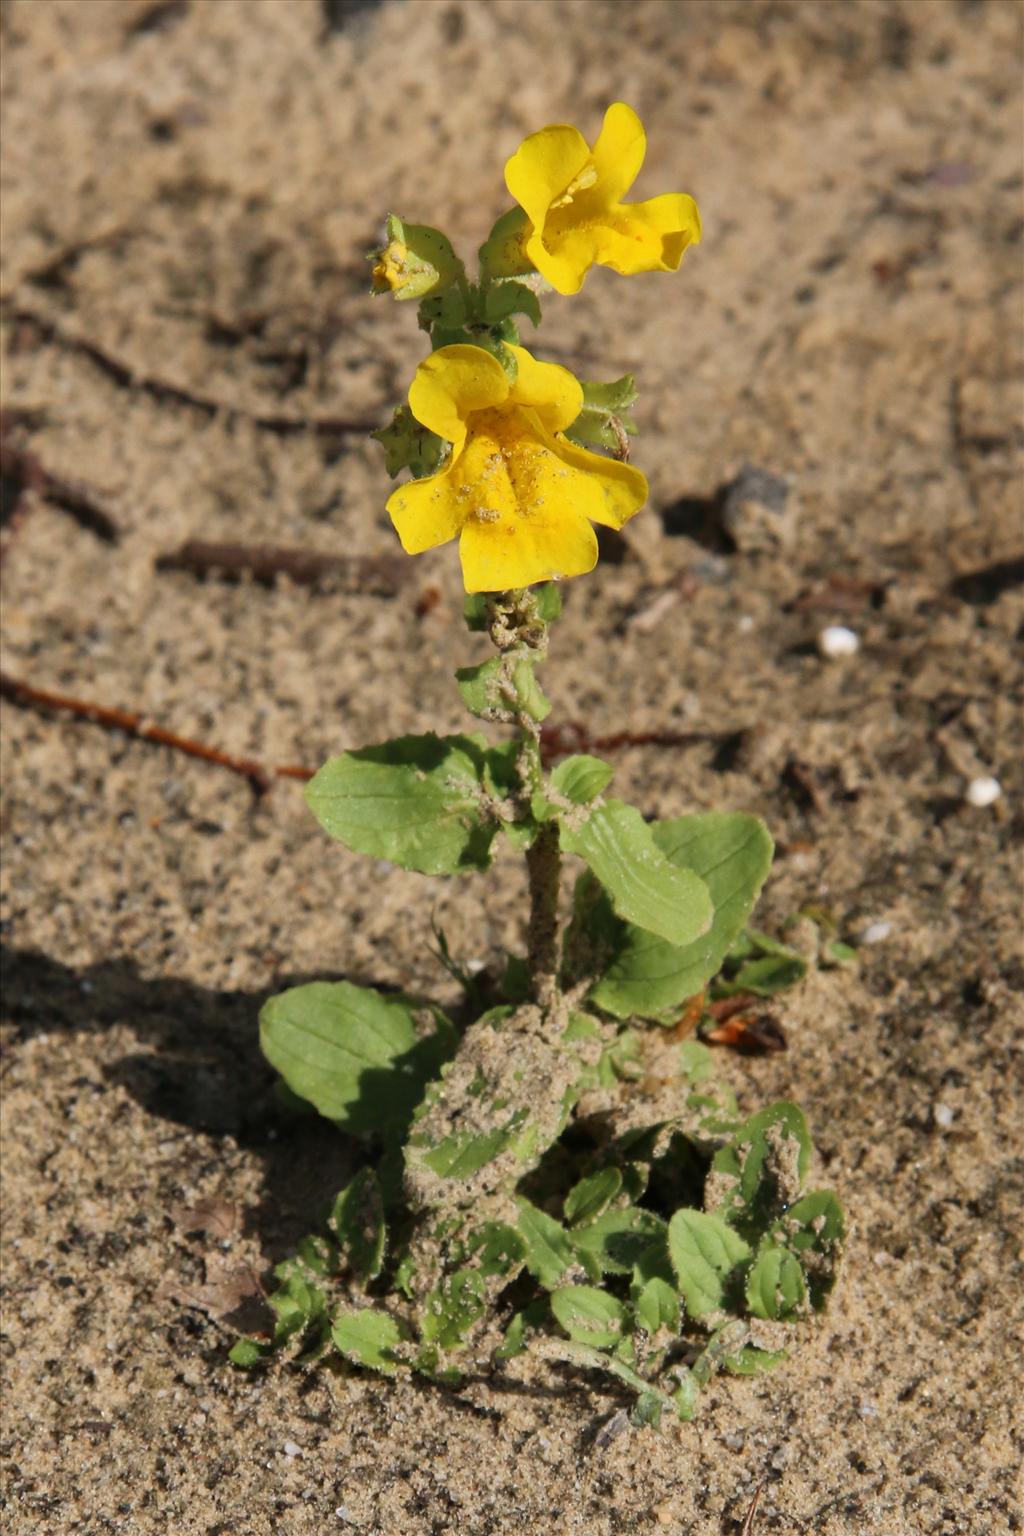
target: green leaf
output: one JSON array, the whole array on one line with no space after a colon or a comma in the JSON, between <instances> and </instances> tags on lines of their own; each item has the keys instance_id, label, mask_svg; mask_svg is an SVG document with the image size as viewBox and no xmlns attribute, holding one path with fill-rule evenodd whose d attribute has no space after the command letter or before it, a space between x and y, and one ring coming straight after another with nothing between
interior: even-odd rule
<instances>
[{"instance_id":1,"label":"green leaf","mask_svg":"<svg viewBox=\"0 0 1024 1536\"><path fill-rule=\"evenodd\" d=\"M699 876L670 862L658 847L650 829L636 809L614 799L595 808L574 828L569 817L562 817L561 836L563 848L582 857L608 893L617 915L673 944L688 943L710 930L714 911L710 891Z\"/></svg>"},{"instance_id":2,"label":"green leaf","mask_svg":"<svg viewBox=\"0 0 1024 1536\"><path fill-rule=\"evenodd\" d=\"M638 430L628 413L638 398L633 375L627 375L608 384L582 380L584 406L565 434L572 440L584 446L596 446L624 456L626 438Z\"/></svg>"},{"instance_id":3,"label":"green leaf","mask_svg":"<svg viewBox=\"0 0 1024 1536\"><path fill-rule=\"evenodd\" d=\"M274 1273L279 1285L266 1299L276 1316L274 1340L278 1346L324 1319L326 1312L326 1301L323 1293L298 1259L293 1258L284 1261L275 1267Z\"/></svg>"},{"instance_id":4,"label":"green leaf","mask_svg":"<svg viewBox=\"0 0 1024 1536\"><path fill-rule=\"evenodd\" d=\"M538 618L545 623L552 623L561 616L563 609L563 603L561 593L556 583L550 582L538 586L532 589Z\"/></svg>"},{"instance_id":5,"label":"green leaf","mask_svg":"<svg viewBox=\"0 0 1024 1536\"><path fill-rule=\"evenodd\" d=\"M723 1356L720 1367L734 1374L744 1376L753 1376L772 1370L786 1358L786 1350L771 1351L747 1344L734 1353Z\"/></svg>"},{"instance_id":6,"label":"green leaf","mask_svg":"<svg viewBox=\"0 0 1024 1536\"><path fill-rule=\"evenodd\" d=\"M674 1334L678 1332L680 1324L679 1298L672 1286L665 1279L655 1276L646 1282L639 1290L634 1301L636 1320L650 1335L655 1335L663 1328Z\"/></svg>"},{"instance_id":7,"label":"green leaf","mask_svg":"<svg viewBox=\"0 0 1024 1536\"><path fill-rule=\"evenodd\" d=\"M331 1332L333 1341L340 1353L360 1365L387 1374L394 1374L403 1363L397 1352L402 1342L402 1336L397 1321L381 1310L370 1308L349 1312L342 1312L335 1318Z\"/></svg>"},{"instance_id":8,"label":"green leaf","mask_svg":"<svg viewBox=\"0 0 1024 1536\"><path fill-rule=\"evenodd\" d=\"M550 1299L552 1312L563 1329L575 1342L595 1348L608 1348L618 1343L626 1329L626 1312L622 1304L606 1292L595 1287L570 1285L554 1291Z\"/></svg>"},{"instance_id":9,"label":"green leaf","mask_svg":"<svg viewBox=\"0 0 1024 1536\"><path fill-rule=\"evenodd\" d=\"M539 722L550 713L551 706L537 683L533 661L526 657L509 662L506 657L495 657L479 665L457 669L455 674L461 697L471 713L482 719L498 719L521 712Z\"/></svg>"},{"instance_id":10,"label":"green leaf","mask_svg":"<svg viewBox=\"0 0 1024 1536\"><path fill-rule=\"evenodd\" d=\"M758 818L738 813L711 812L654 824L652 831L655 843L670 862L691 870L706 883L715 910L709 931L684 945L671 944L638 927L617 925L613 933L613 955L591 997L603 1008L618 1017L659 1015L696 995L719 970L748 917L772 862L773 842L765 826Z\"/></svg>"},{"instance_id":11,"label":"green leaf","mask_svg":"<svg viewBox=\"0 0 1024 1536\"><path fill-rule=\"evenodd\" d=\"M296 1094L312 1103L319 1112L354 1135L394 1134L405 1129L427 1083L454 1051L456 1040L453 1027L440 1011L401 996L390 996L346 982L313 983L291 989L269 1000L260 1012L260 1044L266 1058ZM435 1032L424 1034L417 1027L416 1016L427 1016Z\"/></svg>"},{"instance_id":12,"label":"green leaf","mask_svg":"<svg viewBox=\"0 0 1024 1536\"><path fill-rule=\"evenodd\" d=\"M518 1229L526 1242L525 1264L528 1270L546 1290L552 1290L559 1285L564 1275L577 1262L571 1236L559 1223L525 1199L519 1199Z\"/></svg>"},{"instance_id":13,"label":"green leaf","mask_svg":"<svg viewBox=\"0 0 1024 1536\"><path fill-rule=\"evenodd\" d=\"M382 1270L386 1241L386 1229L381 1188L375 1171L368 1167L360 1170L349 1184L336 1197L328 1223L353 1272L360 1281L373 1280Z\"/></svg>"},{"instance_id":14,"label":"green leaf","mask_svg":"<svg viewBox=\"0 0 1024 1536\"><path fill-rule=\"evenodd\" d=\"M468 629L472 632L484 632L488 629L490 622L490 594L482 592L467 595L464 601L464 619Z\"/></svg>"},{"instance_id":15,"label":"green leaf","mask_svg":"<svg viewBox=\"0 0 1024 1536\"><path fill-rule=\"evenodd\" d=\"M442 1350L454 1349L465 1337L482 1316L486 1305L486 1285L483 1275L477 1270L462 1269L444 1278L440 1286L431 1293L427 1300L421 1326L422 1339L427 1345L436 1344Z\"/></svg>"},{"instance_id":16,"label":"green leaf","mask_svg":"<svg viewBox=\"0 0 1024 1536\"><path fill-rule=\"evenodd\" d=\"M691 1316L696 1318L716 1309L722 1304L725 1282L737 1265L750 1255L749 1245L721 1218L713 1214L691 1209L682 1209L674 1214L669 1223L669 1251L679 1288Z\"/></svg>"},{"instance_id":17,"label":"green leaf","mask_svg":"<svg viewBox=\"0 0 1024 1536\"><path fill-rule=\"evenodd\" d=\"M550 820L559 813L559 800L578 805L588 804L601 794L615 773L613 767L599 758L587 755L575 755L567 758L557 765L551 774L547 793L539 790L533 799L533 813L538 820Z\"/></svg>"},{"instance_id":18,"label":"green leaf","mask_svg":"<svg viewBox=\"0 0 1024 1536\"><path fill-rule=\"evenodd\" d=\"M527 1247L525 1238L511 1226L505 1223L489 1222L470 1234L466 1242L467 1252L477 1263L480 1274L486 1278L498 1277L507 1278L519 1269L526 1257Z\"/></svg>"},{"instance_id":19,"label":"green leaf","mask_svg":"<svg viewBox=\"0 0 1024 1536\"><path fill-rule=\"evenodd\" d=\"M547 1322L548 1314L547 1297L542 1297L535 1300L513 1316L505 1332L503 1343L494 1351L494 1360L505 1361L523 1353L527 1346L529 1334L537 1331Z\"/></svg>"},{"instance_id":20,"label":"green leaf","mask_svg":"<svg viewBox=\"0 0 1024 1536\"><path fill-rule=\"evenodd\" d=\"M611 382L581 381L585 406L608 412L620 413L634 406L638 398L634 375L627 374Z\"/></svg>"},{"instance_id":21,"label":"green leaf","mask_svg":"<svg viewBox=\"0 0 1024 1536\"><path fill-rule=\"evenodd\" d=\"M652 1212L633 1206L610 1208L586 1226L575 1227L572 1232L572 1239L578 1253L583 1257L590 1256L600 1268L601 1273L630 1274L645 1251L665 1242L665 1223Z\"/></svg>"},{"instance_id":22,"label":"green leaf","mask_svg":"<svg viewBox=\"0 0 1024 1536\"><path fill-rule=\"evenodd\" d=\"M835 1283L845 1235L844 1213L836 1196L831 1191L813 1191L789 1207L777 1224L775 1231L782 1235L791 1251L798 1256L805 1273L809 1298L813 1308L818 1311L823 1307Z\"/></svg>"},{"instance_id":23,"label":"green leaf","mask_svg":"<svg viewBox=\"0 0 1024 1536\"><path fill-rule=\"evenodd\" d=\"M414 1135L410 1144L415 1150L415 1161L425 1164L437 1177L462 1181L467 1180L501 1155L514 1141L529 1116L525 1108L516 1109L504 1124L486 1132L459 1131L447 1136L434 1147L424 1151L424 1144Z\"/></svg>"},{"instance_id":24,"label":"green leaf","mask_svg":"<svg viewBox=\"0 0 1024 1536\"><path fill-rule=\"evenodd\" d=\"M273 1351L273 1347L269 1342L249 1337L244 1337L237 1340L230 1350L228 1357L233 1364L245 1368L251 1368L264 1363Z\"/></svg>"},{"instance_id":25,"label":"green leaf","mask_svg":"<svg viewBox=\"0 0 1024 1536\"><path fill-rule=\"evenodd\" d=\"M514 314L525 314L536 328L541 322L541 311L537 295L527 285L510 280L493 283L487 290L484 306L484 320L492 325Z\"/></svg>"},{"instance_id":26,"label":"green leaf","mask_svg":"<svg viewBox=\"0 0 1024 1536\"><path fill-rule=\"evenodd\" d=\"M681 1075L688 1077L692 1084L697 1085L712 1077L714 1072L713 1054L708 1047L698 1040L690 1039L682 1042L679 1049L678 1061Z\"/></svg>"},{"instance_id":27,"label":"green leaf","mask_svg":"<svg viewBox=\"0 0 1024 1536\"><path fill-rule=\"evenodd\" d=\"M486 755L482 739L463 736L440 737L432 734L406 737L343 754L326 762L306 788L306 800L324 830L353 850L430 875L487 868L496 823L484 821L481 811L481 789Z\"/></svg>"},{"instance_id":28,"label":"green leaf","mask_svg":"<svg viewBox=\"0 0 1024 1536\"><path fill-rule=\"evenodd\" d=\"M571 1226L579 1226L592 1221L601 1215L618 1193L622 1184L622 1176L620 1170L614 1167L607 1167L576 1184L566 1197L564 1204L564 1216Z\"/></svg>"},{"instance_id":29,"label":"green leaf","mask_svg":"<svg viewBox=\"0 0 1024 1536\"><path fill-rule=\"evenodd\" d=\"M671 1397L679 1419L684 1422L692 1421L696 1413L699 1390L699 1385L692 1371L678 1366L674 1374L677 1386Z\"/></svg>"},{"instance_id":30,"label":"green leaf","mask_svg":"<svg viewBox=\"0 0 1024 1536\"><path fill-rule=\"evenodd\" d=\"M391 422L371 433L370 437L380 443L384 451L386 472L393 479L404 469L409 468L416 479L436 473L445 457L448 446L444 440L417 421L406 404L395 409Z\"/></svg>"},{"instance_id":31,"label":"green leaf","mask_svg":"<svg viewBox=\"0 0 1024 1536\"><path fill-rule=\"evenodd\" d=\"M750 1271L746 1286L746 1298L749 1311L756 1317L772 1321L787 1319L799 1311L806 1297L806 1290L803 1272L797 1259L783 1246L769 1239L761 1248Z\"/></svg>"},{"instance_id":32,"label":"green leaf","mask_svg":"<svg viewBox=\"0 0 1024 1536\"><path fill-rule=\"evenodd\" d=\"M809 1193L790 1206L780 1224L788 1236L789 1244L794 1251L799 1252L812 1248L823 1252L841 1244L845 1236L845 1225L843 1209L837 1197L830 1191L821 1190Z\"/></svg>"},{"instance_id":33,"label":"green leaf","mask_svg":"<svg viewBox=\"0 0 1024 1536\"><path fill-rule=\"evenodd\" d=\"M636 1428L650 1427L655 1428L659 1427L663 1410L663 1397L658 1393L651 1391L645 1391L638 1396L629 1415L630 1423Z\"/></svg>"},{"instance_id":34,"label":"green leaf","mask_svg":"<svg viewBox=\"0 0 1024 1536\"><path fill-rule=\"evenodd\" d=\"M734 1144L738 1149L747 1148L743 1158L739 1193L748 1207L757 1197L766 1163L770 1174L774 1174L787 1142L792 1142L795 1161L792 1176L786 1179L786 1188L781 1197L785 1203L792 1185L799 1187L806 1175L812 1151L812 1145L805 1117L799 1107L791 1101L778 1101L750 1117L735 1135Z\"/></svg>"},{"instance_id":35,"label":"green leaf","mask_svg":"<svg viewBox=\"0 0 1024 1536\"><path fill-rule=\"evenodd\" d=\"M767 997L799 983L807 973L807 962L797 951L757 929L748 928L735 939L728 956L725 975L717 980L713 990L716 997L729 996L744 991Z\"/></svg>"},{"instance_id":36,"label":"green leaf","mask_svg":"<svg viewBox=\"0 0 1024 1536\"><path fill-rule=\"evenodd\" d=\"M802 957L794 953L787 957L775 955L763 956L746 962L728 979L716 983L715 992L716 996L724 997L746 992L759 996L768 997L796 985L807 975L807 961Z\"/></svg>"}]
</instances>

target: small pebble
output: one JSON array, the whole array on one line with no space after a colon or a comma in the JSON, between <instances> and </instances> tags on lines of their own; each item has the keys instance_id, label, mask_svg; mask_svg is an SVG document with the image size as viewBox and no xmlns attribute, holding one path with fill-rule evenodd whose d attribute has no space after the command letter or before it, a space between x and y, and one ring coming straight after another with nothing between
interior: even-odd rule
<instances>
[{"instance_id":1,"label":"small pebble","mask_svg":"<svg viewBox=\"0 0 1024 1536\"><path fill-rule=\"evenodd\" d=\"M979 808L987 807L993 804L1001 797L1002 789L998 780L990 776L982 776L972 779L967 786L965 792L965 798L971 806Z\"/></svg>"},{"instance_id":2,"label":"small pebble","mask_svg":"<svg viewBox=\"0 0 1024 1536\"><path fill-rule=\"evenodd\" d=\"M753 616L749 614L744 614L739 617L737 624L738 633L747 634L753 631L755 625L755 621Z\"/></svg>"},{"instance_id":3,"label":"small pebble","mask_svg":"<svg viewBox=\"0 0 1024 1536\"><path fill-rule=\"evenodd\" d=\"M301 1455L301 1447L293 1441L287 1440L283 1446L283 1453L290 1458L294 1458Z\"/></svg>"},{"instance_id":4,"label":"small pebble","mask_svg":"<svg viewBox=\"0 0 1024 1536\"><path fill-rule=\"evenodd\" d=\"M936 1125L943 1129L948 1129L952 1126L955 1116L954 1110L949 1106L943 1103L939 1103L934 1106L933 1114Z\"/></svg>"},{"instance_id":5,"label":"small pebble","mask_svg":"<svg viewBox=\"0 0 1024 1536\"><path fill-rule=\"evenodd\" d=\"M817 643L820 654L827 659L837 659L851 657L860 649L860 640L856 632L844 626L827 626L819 633Z\"/></svg>"},{"instance_id":6,"label":"small pebble","mask_svg":"<svg viewBox=\"0 0 1024 1536\"><path fill-rule=\"evenodd\" d=\"M859 935L859 943L869 945L884 942L892 933L893 924L889 921L881 920L868 924Z\"/></svg>"}]
</instances>

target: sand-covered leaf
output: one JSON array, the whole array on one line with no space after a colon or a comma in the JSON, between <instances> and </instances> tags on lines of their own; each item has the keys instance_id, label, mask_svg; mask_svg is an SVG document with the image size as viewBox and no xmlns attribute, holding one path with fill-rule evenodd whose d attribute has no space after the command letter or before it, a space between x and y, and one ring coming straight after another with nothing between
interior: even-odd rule
<instances>
[{"instance_id":1,"label":"sand-covered leaf","mask_svg":"<svg viewBox=\"0 0 1024 1536\"><path fill-rule=\"evenodd\" d=\"M749 1310L754 1317L775 1321L790 1318L800 1310L806 1295L804 1275L797 1258L783 1246L769 1239L761 1248L747 1278L746 1297Z\"/></svg>"},{"instance_id":2,"label":"sand-covered leaf","mask_svg":"<svg viewBox=\"0 0 1024 1536\"><path fill-rule=\"evenodd\" d=\"M374 1169L367 1167L360 1170L335 1200L327 1223L357 1280L364 1281L375 1278L381 1272L386 1242L386 1230L382 1192L379 1180Z\"/></svg>"},{"instance_id":3,"label":"sand-covered leaf","mask_svg":"<svg viewBox=\"0 0 1024 1536\"><path fill-rule=\"evenodd\" d=\"M699 1317L719 1307L722 1303L726 1281L736 1267L750 1256L750 1246L718 1215L693 1209L682 1209L674 1214L669 1223L669 1251L679 1290L692 1317Z\"/></svg>"},{"instance_id":4,"label":"sand-covered leaf","mask_svg":"<svg viewBox=\"0 0 1024 1536\"><path fill-rule=\"evenodd\" d=\"M613 1347L622 1337L625 1330L627 1316L625 1307L607 1292L598 1288L584 1285L577 1286L569 1285L554 1291L551 1297L552 1311L565 1332L576 1342L600 1349Z\"/></svg>"},{"instance_id":5,"label":"sand-covered leaf","mask_svg":"<svg viewBox=\"0 0 1024 1536\"><path fill-rule=\"evenodd\" d=\"M393 1374L402 1364L397 1352L402 1340L398 1324L390 1315L379 1309L367 1308L359 1310L338 1313L334 1320L331 1331L333 1341L339 1352L357 1364L387 1374Z\"/></svg>"}]
</instances>

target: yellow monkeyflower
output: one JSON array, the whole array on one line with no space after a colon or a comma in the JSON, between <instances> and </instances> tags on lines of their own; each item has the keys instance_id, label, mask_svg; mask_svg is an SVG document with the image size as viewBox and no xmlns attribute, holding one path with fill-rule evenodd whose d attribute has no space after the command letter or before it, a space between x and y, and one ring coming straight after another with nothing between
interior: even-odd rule
<instances>
[{"instance_id":1,"label":"yellow monkeyflower","mask_svg":"<svg viewBox=\"0 0 1024 1536\"><path fill-rule=\"evenodd\" d=\"M549 126L527 137L505 166L506 185L530 222L522 235L525 252L537 270L564 296L578 292L591 265L605 265L624 275L657 270L677 271L686 247L700 241L700 215L692 196L672 192L641 203L627 204L620 201L636 179L644 158L647 140L638 115L627 105L618 101L608 108L600 134L591 149L577 128L563 124Z\"/></svg>"},{"instance_id":2,"label":"yellow monkeyflower","mask_svg":"<svg viewBox=\"0 0 1024 1536\"><path fill-rule=\"evenodd\" d=\"M649 487L638 469L578 447L563 436L584 404L581 384L566 368L535 360L524 347L509 347L519 369L514 383L494 356L478 346L459 344L442 347L420 363L408 394L410 411L421 424L451 443L451 456L442 471L399 487L386 505L406 553L417 554L458 536L465 588L469 592L499 591L586 573L597 563L598 547L591 521L618 529L644 504Z\"/></svg>"}]
</instances>

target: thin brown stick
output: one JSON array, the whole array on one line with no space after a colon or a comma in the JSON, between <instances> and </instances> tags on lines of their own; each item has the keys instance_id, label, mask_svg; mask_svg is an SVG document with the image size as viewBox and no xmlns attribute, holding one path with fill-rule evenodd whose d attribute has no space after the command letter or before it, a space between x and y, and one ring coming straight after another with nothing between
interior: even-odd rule
<instances>
[{"instance_id":1,"label":"thin brown stick","mask_svg":"<svg viewBox=\"0 0 1024 1536\"><path fill-rule=\"evenodd\" d=\"M15 513L7 520L16 527L24 518L27 512L17 504L26 493L32 493L70 513L81 526L85 527L107 542L116 543L122 534L119 525L96 501L93 493L81 483L69 481L52 473L35 454L15 447L9 441L10 429L19 423L18 412L0 412L0 472L14 484Z\"/></svg>"},{"instance_id":2,"label":"thin brown stick","mask_svg":"<svg viewBox=\"0 0 1024 1536\"><path fill-rule=\"evenodd\" d=\"M282 778L308 782L317 770L301 765L292 764L268 766L254 759L233 756L220 749L170 731L146 720L143 714L114 708L42 688L0 671L0 697L18 706L66 713L109 730L119 730L133 738L161 745L228 770L246 779L258 794L267 793L274 779ZM547 761L571 751L587 749L613 750L622 745L650 744L671 746L717 737L687 736L656 732L636 733L622 732L609 736L592 738L580 726L574 726L577 736L567 745L559 738L554 748L545 750L542 731L541 751Z\"/></svg>"},{"instance_id":3,"label":"thin brown stick","mask_svg":"<svg viewBox=\"0 0 1024 1536\"><path fill-rule=\"evenodd\" d=\"M139 372L127 362L93 341L67 332L50 317L26 306L20 305L11 309L12 318L36 327L44 339L60 348L88 359L119 387L139 391L159 401L180 404L197 411L210 418L220 415L247 420L260 429L284 436L307 433L323 436L371 433L379 422L340 417L310 418L259 412L192 391L170 380Z\"/></svg>"},{"instance_id":4,"label":"thin brown stick","mask_svg":"<svg viewBox=\"0 0 1024 1536\"><path fill-rule=\"evenodd\" d=\"M628 746L651 745L666 747L683 747L705 742L717 743L726 739L730 733L655 731L622 731L594 737L585 725L576 720L555 725L541 727L540 746L542 760L546 766L560 757L577 752L612 751Z\"/></svg>"},{"instance_id":5,"label":"thin brown stick","mask_svg":"<svg viewBox=\"0 0 1024 1536\"><path fill-rule=\"evenodd\" d=\"M175 550L161 555L155 563L158 571L181 570L201 577L213 573L225 579L236 579L248 574L260 583L271 584L282 575L300 585L314 587L326 584L349 591L387 596L394 596L411 575L410 562L397 556L357 557L334 555L298 548L263 544L217 543L191 539Z\"/></svg>"},{"instance_id":6,"label":"thin brown stick","mask_svg":"<svg viewBox=\"0 0 1024 1536\"><path fill-rule=\"evenodd\" d=\"M134 738L161 745L224 768L246 779L258 794L264 794L270 789L274 775L254 759L236 757L200 742L179 735L147 721L142 715L112 708L39 688L0 672L0 696L17 705L61 711L89 721L110 730L119 730ZM299 776L304 770L282 770L289 776Z\"/></svg>"},{"instance_id":7,"label":"thin brown stick","mask_svg":"<svg viewBox=\"0 0 1024 1536\"><path fill-rule=\"evenodd\" d=\"M758 1484L740 1530L740 1536L751 1536L754 1523L764 1486L764 1481Z\"/></svg>"}]
</instances>

